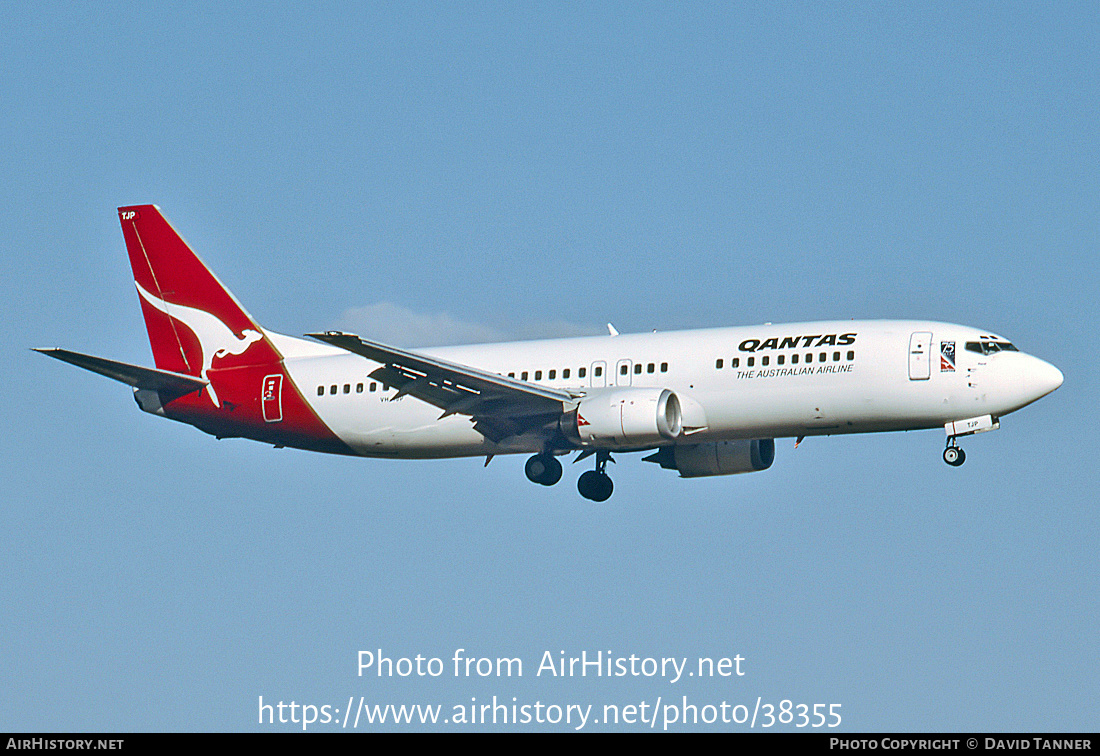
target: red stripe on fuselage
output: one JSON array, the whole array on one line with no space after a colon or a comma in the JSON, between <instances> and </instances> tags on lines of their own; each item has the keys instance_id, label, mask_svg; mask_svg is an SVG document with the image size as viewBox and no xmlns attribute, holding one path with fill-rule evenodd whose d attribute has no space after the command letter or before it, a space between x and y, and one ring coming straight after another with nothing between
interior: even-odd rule
<instances>
[{"instance_id":1,"label":"red stripe on fuselage","mask_svg":"<svg viewBox=\"0 0 1100 756\"><path fill-rule=\"evenodd\" d=\"M191 424L210 434L221 437L242 437L277 445L348 455L356 453L323 423L299 391L281 362L210 370L208 376L215 388L221 405L215 408L207 390L192 393L164 405L165 414L172 419ZM263 414L263 397L265 379L276 374L281 375L281 421L269 422Z\"/></svg>"}]
</instances>

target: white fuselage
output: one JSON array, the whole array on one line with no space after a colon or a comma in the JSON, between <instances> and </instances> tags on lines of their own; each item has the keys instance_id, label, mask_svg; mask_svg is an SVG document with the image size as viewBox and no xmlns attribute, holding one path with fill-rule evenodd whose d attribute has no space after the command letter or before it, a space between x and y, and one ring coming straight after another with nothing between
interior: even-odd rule
<instances>
[{"instance_id":1,"label":"white fuselage","mask_svg":"<svg viewBox=\"0 0 1100 756\"><path fill-rule=\"evenodd\" d=\"M970 327L927 321L860 321L848 320L457 346L419 350L424 354L549 387L589 392L624 386L666 388L676 392L682 407L684 432L678 443L904 430L943 427L945 423L985 415L996 418L1023 407L1058 387L1063 379L1055 367L1017 350L985 354L967 349L965 344L1000 338ZM288 373L319 418L354 451L365 456L429 458L543 451L544 435L516 436L496 445L474 430L469 417L454 414L440 420L441 410L411 396L399 396L368 376L381 365L338 348L267 333L284 357Z\"/></svg>"}]
</instances>

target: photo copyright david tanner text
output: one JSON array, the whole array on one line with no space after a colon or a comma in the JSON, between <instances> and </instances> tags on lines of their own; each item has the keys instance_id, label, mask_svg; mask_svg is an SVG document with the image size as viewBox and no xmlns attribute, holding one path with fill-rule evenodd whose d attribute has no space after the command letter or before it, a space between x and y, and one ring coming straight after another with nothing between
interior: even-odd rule
<instances>
[{"instance_id":1,"label":"photo copyright david tanner text","mask_svg":"<svg viewBox=\"0 0 1100 756\"><path fill-rule=\"evenodd\" d=\"M672 729L709 726L754 729L782 728L799 729L836 728L842 724L841 705L784 698L771 701L759 696L730 700L680 694L668 690L646 698L596 701L546 701L541 696L497 694L446 701L384 701L376 695L352 695L338 703L314 703L262 695L258 697L257 724L271 726L288 725L305 730L359 729L384 726L477 728L546 725L578 730L595 727L612 728ZM671 686L693 679L741 679L747 675L748 661L740 654L725 656L667 657L585 650L577 654L547 650L525 663L524 658L479 656L459 647L448 657L421 655L405 656L387 655L382 649L358 651L355 670L356 678L419 678L500 679L533 678L547 680L567 678L638 679Z\"/></svg>"}]
</instances>

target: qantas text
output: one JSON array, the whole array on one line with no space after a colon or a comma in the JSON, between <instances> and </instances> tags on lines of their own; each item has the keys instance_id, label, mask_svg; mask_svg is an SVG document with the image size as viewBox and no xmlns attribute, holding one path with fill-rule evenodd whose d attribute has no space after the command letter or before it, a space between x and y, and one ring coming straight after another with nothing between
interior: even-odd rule
<instances>
[{"instance_id":1,"label":"qantas text","mask_svg":"<svg viewBox=\"0 0 1100 756\"><path fill-rule=\"evenodd\" d=\"M774 337L763 340L757 339L746 339L739 344L739 351L752 352L769 349L815 348L830 345L834 346L855 344L857 333L847 333L839 335L833 334L823 335L819 334L802 336Z\"/></svg>"}]
</instances>

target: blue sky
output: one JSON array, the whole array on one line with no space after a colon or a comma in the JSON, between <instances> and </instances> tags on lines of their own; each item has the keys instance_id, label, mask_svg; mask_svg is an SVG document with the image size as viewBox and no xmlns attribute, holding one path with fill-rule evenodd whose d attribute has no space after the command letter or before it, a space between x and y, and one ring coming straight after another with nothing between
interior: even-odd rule
<instances>
[{"instance_id":1,"label":"blue sky","mask_svg":"<svg viewBox=\"0 0 1100 756\"><path fill-rule=\"evenodd\" d=\"M256 4L34 4L0 10L6 41L0 55L3 276L5 380L0 570L2 730L251 730L257 725L258 699L345 707L347 700L451 705L488 699L621 705L687 696L695 703L840 703L846 730L1096 730L1098 568L1096 346L1100 12L1094 3L744 4ZM345 326L402 345L599 332L609 320L622 332L848 317L939 319L994 330L1064 371L1064 387L966 444L967 465L953 470L941 462L942 434L928 432L779 442L774 468L754 475L688 481L623 454L614 467L615 497L599 506L576 495L576 467L549 490L526 482L521 457L427 462L340 459L212 437L138 412L126 388L33 354L28 347L56 345L142 364L152 363L114 208L154 201L263 325L288 334ZM746 676L725 680L553 679L533 675L543 652L745 657ZM357 651L380 649L394 657L508 656L524 659L523 679L382 679L356 676Z\"/></svg>"}]
</instances>

